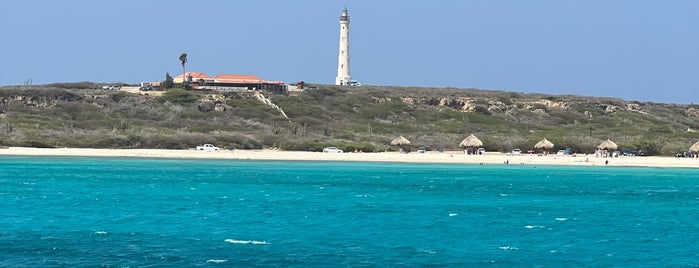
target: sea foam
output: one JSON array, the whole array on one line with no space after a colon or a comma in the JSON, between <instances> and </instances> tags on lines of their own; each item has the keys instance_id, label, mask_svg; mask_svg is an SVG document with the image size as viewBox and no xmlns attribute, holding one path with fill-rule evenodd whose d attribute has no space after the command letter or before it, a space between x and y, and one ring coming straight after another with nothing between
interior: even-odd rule
<instances>
[{"instance_id":1,"label":"sea foam","mask_svg":"<svg viewBox=\"0 0 699 268\"><path fill-rule=\"evenodd\" d=\"M236 244L247 244L264 245L268 245L269 243L265 241L247 240L225 239L227 240L224 241L229 243Z\"/></svg>"},{"instance_id":2,"label":"sea foam","mask_svg":"<svg viewBox=\"0 0 699 268\"><path fill-rule=\"evenodd\" d=\"M543 228L546 226L538 225L527 225L524 227L528 229L539 228Z\"/></svg>"}]
</instances>

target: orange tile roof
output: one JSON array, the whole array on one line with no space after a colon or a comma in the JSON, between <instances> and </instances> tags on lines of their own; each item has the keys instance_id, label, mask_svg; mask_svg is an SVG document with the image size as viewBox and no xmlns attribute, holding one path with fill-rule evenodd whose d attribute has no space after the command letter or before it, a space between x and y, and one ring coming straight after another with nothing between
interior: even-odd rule
<instances>
[{"instance_id":1,"label":"orange tile roof","mask_svg":"<svg viewBox=\"0 0 699 268\"><path fill-rule=\"evenodd\" d=\"M215 81L219 82L236 83L261 83L265 82L264 80L254 75L240 74L219 74L214 77Z\"/></svg>"},{"instance_id":2,"label":"orange tile roof","mask_svg":"<svg viewBox=\"0 0 699 268\"><path fill-rule=\"evenodd\" d=\"M192 77L192 79L196 79L211 78L210 76L204 73L196 72L186 72L187 75ZM183 75L184 74L180 74L177 76L173 78L175 79L182 79Z\"/></svg>"},{"instance_id":3,"label":"orange tile roof","mask_svg":"<svg viewBox=\"0 0 699 268\"><path fill-rule=\"evenodd\" d=\"M255 75L245 74L219 74L214 77L212 77L204 73L196 72L187 72L186 74L192 77L192 80L197 81L200 79L214 80L215 83L248 84L285 84L281 81L266 81L259 77ZM176 82L181 82L183 78L183 74L180 74L172 79Z\"/></svg>"}]
</instances>

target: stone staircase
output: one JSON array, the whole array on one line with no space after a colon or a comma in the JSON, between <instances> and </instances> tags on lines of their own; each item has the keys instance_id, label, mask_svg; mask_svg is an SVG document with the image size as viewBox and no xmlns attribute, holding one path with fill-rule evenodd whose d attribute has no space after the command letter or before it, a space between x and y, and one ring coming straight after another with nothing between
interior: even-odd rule
<instances>
[{"instance_id":1,"label":"stone staircase","mask_svg":"<svg viewBox=\"0 0 699 268\"><path fill-rule=\"evenodd\" d=\"M288 117L282 109L277 105L273 103L272 102L271 100L258 91L259 92L255 92L255 97L260 101L263 103L272 107L279 111L282 116L286 119L288 120L289 119Z\"/></svg>"}]
</instances>

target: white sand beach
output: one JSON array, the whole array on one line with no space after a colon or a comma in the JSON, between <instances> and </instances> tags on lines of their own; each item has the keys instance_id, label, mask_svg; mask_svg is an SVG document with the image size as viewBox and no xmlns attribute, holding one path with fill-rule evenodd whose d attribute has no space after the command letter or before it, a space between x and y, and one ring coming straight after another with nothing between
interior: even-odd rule
<instances>
[{"instance_id":1,"label":"white sand beach","mask_svg":"<svg viewBox=\"0 0 699 268\"><path fill-rule=\"evenodd\" d=\"M581 154L573 156L549 155L544 156L525 154L515 155L493 152L489 152L483 155L466 155L461 151L410 153L387 152L381 153L333 153L311 152L268 150L245 150L198 151L193 149L185 150L150 149L97 149L75 148L43 148L9 147L0 149L0 155L43 156L74 156L97 157L136 157L159 158L188 159L234 159L257 160L287 160L385 162L428 163L477 164L505 164L506 162L510 165L560 165L583 166L626 166L649 167L678 167L699 168L699 159L655 156L639 157L622 157L606 158Z\"/></svg>"}]
</instances>

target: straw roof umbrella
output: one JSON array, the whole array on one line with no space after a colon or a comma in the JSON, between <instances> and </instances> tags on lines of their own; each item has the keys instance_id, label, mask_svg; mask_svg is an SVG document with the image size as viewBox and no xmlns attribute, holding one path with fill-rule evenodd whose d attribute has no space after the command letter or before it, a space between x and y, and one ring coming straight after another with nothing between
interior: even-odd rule
<instances>
[{"instance_id":1,"label":"straw roof umbrella","mask_svg":"<svg viewBox=\"0 0 699 268\"><path fill-rule=\"evenodd\" d=\"M405 146L410 145L410 141L401 135L402 136L400 136L396 138L391 141L391 145L398 146L402 152L403 151Z\"/></svg>"},{"instance_id":2,"label":"straw roof umbrella","mask_svg":"<svg viewBox=\"0 0 699 268\"><path fill-rule=\"evenodd\" d=\"M546 151L553 148L554 146L554 144L545 138L544 139L535 144L534 147L536 149L541 149L544 151Z\"/></svg>"},{"instance_id":3,"label":"straw roof umbrella","mask_svg":"<svg viewBox=\"0 0 699 268\"><path fill-rule=\"evenodd\" d=\"M616 150L618 147L618 145L610 140L611 139L608 139L597 146L598 149L603 150Z\"/></svg>"},{"instance_id":4,"label":"straw roof umbrella","mask_svg":"<svg viewBox=\"0 0 699 268\"><path fill-rule=\"evenodd\" d=\"M474 134L471 134L463 140L461 142L459 145L461 147L476 147L483 146L483 144L481 140L477 138Z\"/></svg>"},{"instance_id":5,"label":"straw roof umbrella","mask_svg":"<svg viewBox=\"0 0 699 268\"><path fill-rule=\"evenodd\" d=\"M694 152L699 152L699 141L695 143L689 148L689 151Z\"/></svg>"},{"instance_id":6,"label":"straw roof umbrella","mask_svg":"<svg viewBox=\"0 0 699 268\"><path fill-rule=\"evenodd\" d=\"M399 145L397 146L404 145L409 145L410 143L410 141L409 140L405 138L401 135L401 136L396 138L391 141L391 145Z\"/></svg>"},{"instance_id":7,"label":"straw roof umbrella","mask_svg":"<svg viewBox=\"0 0 699 268\"><path fill-rule=\"evenodd\" d=\"M484 146L481 140L477 138L474 134L471 134L463 140L461 142L459 145L461 147L468 148L472 148ZM467 151L464 152L467 153Z\"/></svg>"}]
</instances>

